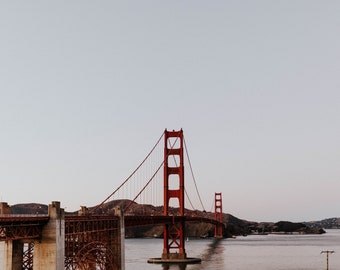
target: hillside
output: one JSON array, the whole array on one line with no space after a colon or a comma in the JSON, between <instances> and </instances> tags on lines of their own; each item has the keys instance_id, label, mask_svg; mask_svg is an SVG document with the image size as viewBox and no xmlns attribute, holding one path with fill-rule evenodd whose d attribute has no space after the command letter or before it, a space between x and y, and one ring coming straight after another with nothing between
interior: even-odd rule
<instances>
[{"instance_id":1,"label":"hillside","mask_svg":"<svg viewBox=\"0 0 340 270\"><path fill-rule=\"evenodd\" d=\"M279 233L296 233L307 234L324 233L322 225L327 223L318 222L309 223L295 223L287 221L281 221L276 223L266 222L253 222L240 219L230 214L223 214L223 221L227 225L223 233L225 237L230 237L240 235L256 234ZM96 214L100 214L104 213L108 214L114 212L114 208L118 206L123 209L129 204L131 204L128 211L123 214L128 215L163 215L163 206L142 205L126 200L117 200L106 203L96 210ZM132 238L143 237L162 237L163 229L162 225L156 226L149 226L126 228L126 237ZM187 237L212 237L214 234L214 226L211 224L187 222L186 227ZM34 203L29 204L19 204L11 206L11 214L47 214L48 207L45 205ZM211 218L213 218L214 214L209 212L186 210L187 215ZM179 209L175 208L171 208L170 211L172 215L176 215ZM326 224L340 224L333 221ZM68 212L65 214L77 214Z\"/></svg>"},{"instance_id":2,"label":"hillside","mask_svg":"<svg viewBox=\"0 0 340 270\"><path fill-rule=\"evenodd\" d=\"M321 228L319 227L326 229L339 229L340 227L340 218L339 218L333 217L335 218L322 219L324 220L319 221L303 222L308 226L314 228Z\"/></svg>"}]
</instances>

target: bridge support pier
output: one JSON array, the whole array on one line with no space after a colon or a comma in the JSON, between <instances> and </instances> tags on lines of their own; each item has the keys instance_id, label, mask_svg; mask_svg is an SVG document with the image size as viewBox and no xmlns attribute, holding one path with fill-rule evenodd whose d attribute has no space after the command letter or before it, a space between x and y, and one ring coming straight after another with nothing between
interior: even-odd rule
<instances>
[{"instance_id":1,"label":"bridge support pier","mask_svg":"<svg viewBox=\"0 0 340 270\"><path fill-rule=\"evenodd\" d=\"M122 209L116 206L115 211L115 215L119 217L119 222L117 235L110 243L110 247L113 252L114 250L114 260L116 263L119 270L125 270L125 232L124 215Z\"/></svg>"},{"instance_id":2,"label":"bridge support pier","mask_svg":"<svg viewBox=\"0 0 340 270\"><path fill-rule=\"evenodd\" d=\"M0 243L0 253L1 253L0 257L5 259L2 261L0 261L0 269L13 270L22 270L23 245L22 241L16 240L8 240L8 241Z\"/></svg>"},{"instance_id":3,"label":"bridge support pier","mask_svg":"<svg viewBox=\"0 0 340 270\"><path fill-rule=\"evenodd\" d=\"M33 264L33 270L64 270L65 246L65 227L64 210L60 208L60 202L55 202L55 201L50 204L48 209L49 213L50 220L43 228L41 240L34 242L34 249L33 253L34 257Z\"/></svg>"},{"instance_id":4,"label":"bridge support pier","mask_svg":"<svg viewBox=\"0 0 340 270\"><path fill-rule=\"evenodd\" d=\"M0 260L0 269L13 270L21 270L22 268L23 247L23 243L19 240L7 240L9 241L0 242L0 258L2 258L2 260ZM11 210L10 211L10 206L5 202L0 202L0 216L2 216L9 215Z\"/></svg>"},{"instance_id":5,"label":"bridge support pier","mask_svg":"<svg viewBox=\"0 0 340 270\"><path fill-rule=\"evenodd\" d=\"M23 249L23 242L22 242L18 240L13 240L15 241L9 241L13 243L11 243L12 248L12 252L8 252L13 254L6 254L9 255L13 258L11 258L12 262L11 261L12 266L12 270L21 270L22 268Z\"/></svg>"}]
</instances>

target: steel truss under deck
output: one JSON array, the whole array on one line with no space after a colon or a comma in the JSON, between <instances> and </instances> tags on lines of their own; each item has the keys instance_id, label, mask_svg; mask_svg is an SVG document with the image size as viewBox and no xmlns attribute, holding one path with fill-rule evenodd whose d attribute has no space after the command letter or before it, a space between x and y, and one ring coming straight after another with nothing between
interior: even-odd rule
<instances>
[{"instance_id":1,"label":"steel truss under deck","mask_svg":"<svg viewBox=\"0 0 340 270\"><path fill-rule=\"evenodd\" d=\"M65 217L65 269L69 270L82 269L92 269L111 270L120 269L118 254L120 254L121 248L119 238L120 230L119 217L113 216L92 216L79 216Z\"/></svg>"}]
</instances>

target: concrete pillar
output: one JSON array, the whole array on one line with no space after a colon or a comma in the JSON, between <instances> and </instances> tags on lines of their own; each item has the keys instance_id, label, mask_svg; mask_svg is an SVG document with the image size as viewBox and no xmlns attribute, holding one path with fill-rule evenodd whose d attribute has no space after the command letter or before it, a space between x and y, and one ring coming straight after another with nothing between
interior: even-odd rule
<instances>
[{"instance_id":1,"label":"concrete pillar","mask_svg":"<svg viewBox=\"0 0 340 270\"><path fill-rule=\"evenodd\" d=\"M89 209L85 206L80 206L81 208L78 212L78 216L81 216L88 215L89 211Z\"/></svg>"},{"instance_id":2,"label":"concrete pillar","mask_svg":"<svg viewBox=\"0 0 340 270\"><path fill-rule=\"evenodd\" d=\"M12 242L14 241L3 241L5 242L0 242L0 251L1 255L0 260L0 269L13 270L12 267Z\"/></svg>"},{"instance_id":3,"label":"concrete pillar","mask_svg":"<svg viewBox=\"0 0 340 270\"><path fill-rule=\"evenodd\" d=\"M116 229L112 231L107 233L105 241L109 252L111 253L109 255L108 253L109 261L108 263L111 263L106 266L106 269L115 270L125 270L125 235L124 220L123 211L119 208L121 207L116 207L114 210L114 216L118 216L118 224L116 224Z\"/></svg>"},{"instance_id":4,"label":"concrete pillar","mask_svg":"<svg viewBox=\"0 0 340 270\"><path fill-rule=\"evenodd\" d=\"M2 241L4 242L0 242L0 269L12 270L12 241Z\"/></svg>"},{"instance_id":5,"label":"concrete pillar","mask_svg":"<svg viewBox=\"0 0 340 270\"><path fill-rule=\"evenodd\" d=\"M65 246L65 226L64 209L60 209L60 202L54 202L49 205L48 210L50 220L43 228L41 241L34 241L33 262L33 270L64 270Z\"/></svg>"},{"instance_id":6,"label":"concrete pillar","mask_svg":"<svg viewBox=\"0 0 340 270\"><path fill-rule=\"evenodd\" d=\"M0 269L7 269L6 266L6 260L5 262L6 254L6 242L2 241L0 243Z\"/></svg>"},{"instance_id":7,"label":"concrete pillar","mask_svg":"<svg viewBox=\"0 0 340 270\"><path fill-rule=\"evenodd\" d=\"M23 258L23 243L20 241L14 241L10 240L8 241L0 242L0 269L13 270L22 270Z\"/></svg>"},{"instance_id":8,"label":"concrete pillar","mask_svg":"<svg viewBox=\"0 0 340 270\"><path fill-rule=\"evenodd\" d=\"M23 244L21 241L15 240L7 240L9 241L4 241L0 242L0 269L13 270L21 270L22 268L23 254ZM11 209L7 202L0 202L0 216L6 215L10 215L11 211Z\"/></svg>"},{"instance_id":9,"label":"concrete pillar","mask_svg":"<svg viewBox=\"0 0 340 270\"><path fill-rule=\"evenodd\" d=\"M12 270L22 270L23 260L23 246L24 246L23 242L19 241L12 241Z\"/></svg>"},{"instance_id":10,"label":"concrete pillar","mask_svg":"<svg viewBox=\"0 0 340 270\"><path fill-rule=\"evenodd\" d=\"M6 262L7 257L6 253L7 247L7 242L0 241L0 269L7 269L7 260ZM8 205L8 204L4 202L0 202L0 215L1 217L4 213L4 204Z\"/></svg>"},{"instance_id":11,"label":"concrete pillar","mask_svg":"<svg viewBox=\"0 0 340 270\"><path fill-rule=\"evenodd\" d=\"M115 213L120 219L120 224L119 228L120 232L120 236L118 236L118 239L120 239L120 253L121 257L120 258L120 262L121 270L125 270L125 228L123 211L119 208L121 207L117 207L116 209L115 207Z\"/></svg>"},{"instance_id":12,"label":"concrete pillar","mask_svg":"<svg viewBox=\"0 0 340 270\"><path fill-rule=\"evenodd\" d=\"M11 207L7 204L9 203L4 202L0 202L0 216L3 215L9 215L11 211L10 208Z\"/></svg>"}]
</instances>

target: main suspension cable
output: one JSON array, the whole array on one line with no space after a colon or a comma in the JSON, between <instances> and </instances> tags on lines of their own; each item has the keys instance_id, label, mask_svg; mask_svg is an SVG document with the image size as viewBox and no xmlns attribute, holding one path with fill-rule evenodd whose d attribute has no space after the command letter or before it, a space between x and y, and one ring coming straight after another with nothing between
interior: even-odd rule
<instances>
[{"instance_id":1,"label":"main suspension cable","mask_svg":"<svg viewBox=\"0 0 340 270\"><path fill-rule=\"evenodd\" d=\"M195 186L196 191L200 202L202 207L203 211L205 211L205 208L202 202L202 200L199 192L198 189L195 177L193 171L191 163L189 156L187 147L185 139L184 140L185 151L186 153L190 169L193 179Z\"/></svg>"},{"instance_id":2,"label":"main suspension cable","mask_svg":"<svg viewBox=\"0 0 340 270\"><path fill-rule=\"evenodd\" d=\"M89 211L90 213L94 212L98 209L112 197L121 187L127 183L130 179L137 171L145 162L149 157L155 149L163 137L164 135L164 131L154 146L148 154L135 170L131 173L127 179L117 188L103 201L98 205Z\"/></svg>"},{"instance_id":3,"label":"main suspension cable","mask_svg":"<svg viewBox=\"0 0 340 270\"><path fill-rule=\"evenodd\" d=\"M124 212L126 212L126 211L135 201L140 195L147 187L157 174L164 164L164 161L163 161L152 176L148 181L146 184L135 197L131 202L130 200L130 203L125 207Z\"/></svg>"},{"instance_id":4,"label":"main suspension cable","mask_svg":"<svg viewBox=\"0 0 340 270\"><path fill-rule=\"evenodd\" d=\"M189 203L190 204L192 209L194 210L195 209L188 194L185 188L184 190Z\"/></svg>"}]
</instances>

